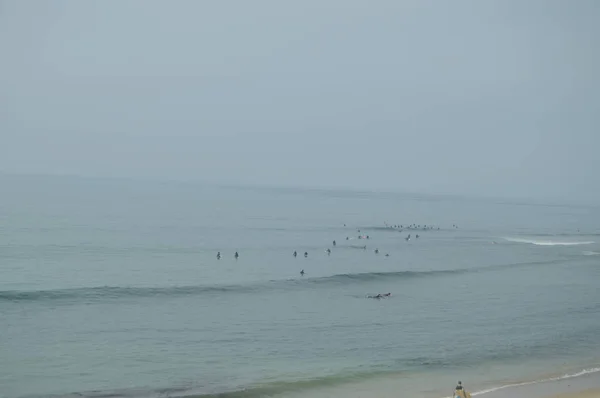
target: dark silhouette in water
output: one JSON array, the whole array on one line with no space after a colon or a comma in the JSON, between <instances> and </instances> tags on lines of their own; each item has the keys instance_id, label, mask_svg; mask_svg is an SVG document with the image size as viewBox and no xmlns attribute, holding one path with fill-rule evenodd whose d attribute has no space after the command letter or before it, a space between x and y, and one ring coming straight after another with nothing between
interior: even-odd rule
<instances>
[{"instance_id":1,"label":"dark silhouette in water","mask_svg":"<svg viewBox=\"0 0 600 398\"><path fill-rule=\"evenodd\" d=\"M304 270L301 270L300 274L303 276L305 274Z\"/></svg>"},{"instance_id":2,"label":"dark silhouette in water","mask_svg":"<svg viewBox=\"0 0 600 398\"><path fill-rule=\"evenodd\" d=\"M328 248L326 251L329 256L331 254L331 250Z\"/></svg>"},{"instance_id":3,"label":"dark silhouette in water","mask_svg":"<svg viewBox=\"0 0 600 398\"><path fill-rule=\"evenodd\" d=\"M219 261L221 258L221 254L222 253L218 252L216 257Z\"/></svg>"},{"instance_id":4,"label":"dark silhouette in water","mask_svg":"<svg viewBox=\"0 0 600 398\"><path fill-rule=\"evenodd\" d=\"M236 251L234 256L236 260L237 259L239 258L239 255L237 251Z\"/></svg>"},{"instance_id":5,"label":"dark silhouette in water","mask_svg":"<svg viewBox=\"0 0 600 398\"><path fill-rule=\"evenodd\" d=\"M383 294L378 294L374 296L367 296L367 298L382 299L380 298L390 297L391 295L391 293L387 293Z\"/></svg>"},{"instance_id":6,"label":"dark silhouette in water","mask_svg":"<svg viewBox=\"0 0 600 398\"><path fill-rule=\"evenodd\" d=\"M295 250L293 253L294 258L295 257L297 257L297 253Z\"/></svg>"},{"instance_id":7,"label":"dark silhouette in water","mask_svg":"<svg viewBox=\"0 0 600 398\"><path fill-rule=\"evenodd\" d=\"M336 241L334 240L333 242L333 246L336 246Z\"/></svg>"},{"instance_id":8,"label":"dark silhouette in water","mask_svg":"<svg viewBox=\"0 0 600 398\"><path fill-rule=\"evenodd\" d=\"M306 251L304 254L305 259L307 256L308 258L308 254Z\"/></svg>"}]
</instances>

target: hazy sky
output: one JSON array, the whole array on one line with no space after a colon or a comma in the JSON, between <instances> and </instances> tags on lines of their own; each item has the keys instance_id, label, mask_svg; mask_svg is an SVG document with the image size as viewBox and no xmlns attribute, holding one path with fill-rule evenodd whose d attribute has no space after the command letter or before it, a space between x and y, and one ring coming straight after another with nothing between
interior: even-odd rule
<instances>
[{"instance_id":1,"label":"hazy sky","mask_svg":"<svg viewBox=\"0 0 600 398\"><path fill-rule=\"evenodd\" d=\"M600 199L600 2L593 0L404 1L304 0L300 1L148 0L61 1L0 0L0 172L41 173L201 180L234 183L311 186L516 196Z\"/></svg>"}]
</instances>

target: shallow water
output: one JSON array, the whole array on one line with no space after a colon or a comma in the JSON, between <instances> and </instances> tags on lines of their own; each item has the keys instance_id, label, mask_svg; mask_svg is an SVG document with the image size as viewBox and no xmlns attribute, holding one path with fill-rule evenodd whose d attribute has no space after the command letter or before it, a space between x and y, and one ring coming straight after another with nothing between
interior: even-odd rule
<instances>
[{"instance_id":1,"label":"shallow water","mask_svg":"<svg viewBox=\"0 0 600 398\"><path fill-rule=\"evenodd\" d=\"M600 256L600 215L599 208L538 205L466 198L310 190L230 188L188 184L54 178L3 177L4 194L0 205L0 397L114 393L122 396L199 395L238 391L234 396L391 396L401 389L414 395L438 397L460 378L473 387L482 388L596 367L600 362ZM386 228L385 224L428 224L435 230L401 231ZM392 297L376 301L365 296L390 292ZM358 239L359 231L371 239Z\"/></svg>"}]
</instances>

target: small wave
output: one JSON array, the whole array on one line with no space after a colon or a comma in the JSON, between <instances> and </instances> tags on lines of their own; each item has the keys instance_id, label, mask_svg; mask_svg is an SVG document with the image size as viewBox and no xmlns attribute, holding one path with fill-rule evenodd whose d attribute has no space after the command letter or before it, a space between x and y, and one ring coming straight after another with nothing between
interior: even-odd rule
<instances>
[{"instance_id":1,"label":"small wave","mask_svg":"<svg viewBox=\"0 0 600 398\"><path fill-rule=\"evenodd\" d=\"M591 251L584 251L581 253L585 256L589 256L600 255L600 253L599 252Z\"/></svg>"},{"instance_id":2,"label":"small wave","mask_svg":"<svg viewBox=\"0 0 600 398\"><path fill-rule=\"evenodd\" d=\"M600 233L596 232L591 232L587 233L583 232L559 233L539 233L534 232L527 234L528 233L521 234L524 236L528 236L551 237L595 237L600 236Z\"/></svg>"},{"instance_id":3,"label":"small wave","mask_svg":"<svg viewBox=\"0 0 600 398\"><path fill-rule=\"evenodd\" d=\"M558 241L544 240L528 239L518 238L504 237L503 239L510 242L519 243L529 244L541 246L567 246L582 245L586 245L596 243L592 241Z\"/></svg>"},{"instance_id":4,"label":"small wave","mask_svg":"<svg viewBox=\"0 0 600 398\"><path fill-rule=\"evenodd\" d=\"M482 390L472 393L473 396L486 394L492 392L508 388L537 384L542 383L562 380L567 379L574 378L586 375L600 372L600 368L591 368L589 369L584 369L576 373L570 374L566 374L559 376L542 379L538 380L515 383L494 387L488 389Z\"/></svg>"},{"instance_id":5,"label":"small wave","mask_svg":"<svg viewBox=\"0 0 600 398\"><path fill-rule=\"evenodd\" d=\"M101 300L111 300L130 297L167 297L197 295L220 295L224 293L243 293L250 294L260 292L278 290L301 289L311 286L324 286L356 284L387 280L397 280L434 277L469 273L488 272L500 269L520 267L548 265L563 261L557 260L516 263L498 264L485 267L478 267L442 270L413 270L382 272L348 273L317 277L310 277L272 280L245 284L217 285L166 286L158 287L142 287L110 286L89 287L31 291L0 291L0 301L13 301L18 302L31 301L78 300L75 302L87 302Z\"/></svg>"},{"instance_id":6,"label":"small wave","mask_svg":"<svg viewBox=\"0 0 600 398\"><path fill-rule=\"evenodd\" d=\"M184 286L162 287L127 287L109 286L78 288L71 288L50 290L28 291L0 291L0 300L15 301L38 301L49 300L80 299L81 301L92 300L101 298L106 299L128 297L171 296L207 293L220 293L236 291L251 291L255 289L253 286L235 285L224 285L220 286Z\"/></svg>"},{"instance_id":7,"label":"small wave","mask_svg":"<svg viewBox=\"0 0 600 398\"><path fill-rule=\"evenodd\" d=\"M123 391L101 392L75 393L67 396L72 397L96 398L117 397L121 398L162 397L167 396L175 398L255 398L277 396L287 393L305 393L312 390L351 384L379 377L392 375L396 377L402 374L395 371L380 370L369 372L352 372L344 374L335 374L321 377L295 380L276 381L252 385L245 388L240 387L229 390L215 392L205 391L199 391L195 389L179 389L175 388L150 391ZM473 397L504 389L579 377L589 374L600 372L600 368L591 368L575 373L538 380L508 384L479 391L472 393ZM421 362L416 357L414 361Z\"/></svg>"},{"instance_id":8,"label":"small wave","mask_svg":"<svg viewBox=\"0 0 600 398\"><path fill-rule=\"evenodd\" d=\"M286 289L311 285L346 284L350 282L365 282L378 280L423 277L430 275L439 275L465 272L465 270L434 270L432 271L410 271L351 273L311 278L274 280L244 285L212 285L153 287L127 287L109 286L31 291L0 291L0 300L15 301L32 301L78 299L82 301L100 299L112 299L128 297L176 296L210 294L235 293L250 293L258 291L281 289Z\"/></svg>"}]
</instances>

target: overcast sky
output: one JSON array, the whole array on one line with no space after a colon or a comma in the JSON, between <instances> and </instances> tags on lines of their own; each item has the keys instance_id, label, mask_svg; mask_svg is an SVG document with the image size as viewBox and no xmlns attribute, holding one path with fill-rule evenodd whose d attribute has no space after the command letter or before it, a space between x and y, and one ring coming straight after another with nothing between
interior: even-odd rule
<instances>
[{"instance_id":1,"label":"overcast sky","mask_svg":"<svg viewBox=\"0 0 600 398\"><path fill-rule=\"evenodd\" d=\"M7 173L40 173L197 180L230 183L360 188L365 189L600 200L600 3L594 0L560 1L531 0L465 1L390 0L156 1L146 0L62 1L0 0L0 171Z\"/></svg>"}]
</instances>

